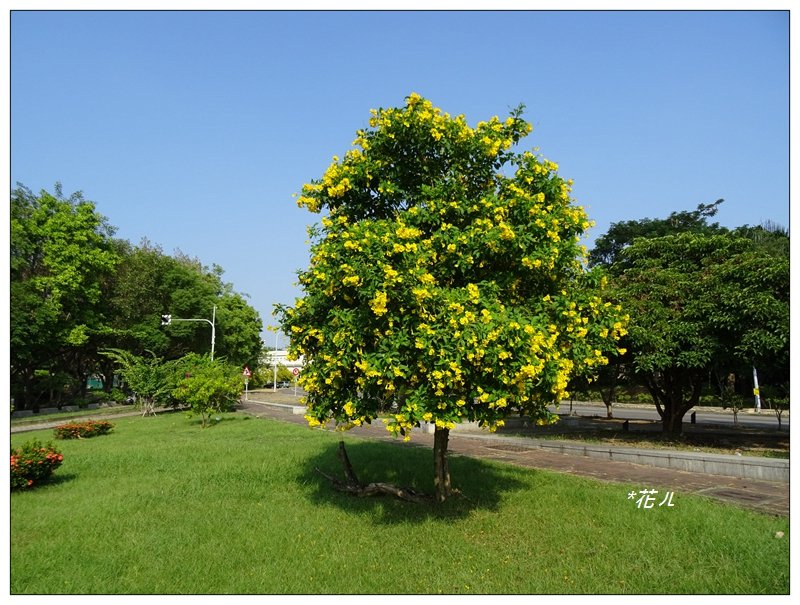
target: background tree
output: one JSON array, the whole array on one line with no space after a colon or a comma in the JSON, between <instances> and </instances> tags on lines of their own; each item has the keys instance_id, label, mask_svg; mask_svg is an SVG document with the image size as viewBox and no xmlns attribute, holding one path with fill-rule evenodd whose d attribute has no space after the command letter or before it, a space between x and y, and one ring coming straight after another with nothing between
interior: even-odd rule
<instances>
[{"instance_id":1,"label":"background tree","mask_svg":"<svg viewBox=\"0 0 800 605\"><path fill-rule=\"evenodd\" d=\"M508 413L524 413L543 423L553 419L546 406L564 398L571 375L606 363L625 327L621 312L600 297L603 281L599 272L585 270L578 241L589 222L582 208L571 203L569 183L557 175L557 165L527 152L513 153L510 148L531 130L518 108L502 121L496 117L469 128L463 116L451 117L413 93L404 107L373 110L369 129L358 131L354 149L334 160L321 179L305 185L298 204L314 212L329 211L321 226L309 229L313 241L310 267L299 275L305 294L293 307L278 306L282 330L291 336L290 355L305 355L305 365L300 381L307 392L308 420L312 427L332 420L343 429L373 421L383 409L394 411L386 421L389 432L409 438L411 430L422 422L434 422L434 479L437 501L445 500L451 490L446 454L450 428L463 421L476 421L494 431Z\"/></svg>"},{"instance_id":2,"label":"background tree","mask_svg":"<svg viewBox=\"0 0 800 605\"><path fill-rule=\"evenodd\" d=\"M139 356L149 350L166 359L175 359L189 353L207 353L210 349L211 326L204 322L178 322L166 327L161 325L160 316L169 312L174 317L212 319L213 307L217 304L215 353L236 364L256 363L262 344L260 336L261 321L258 313L231 285L222 281L223 270L218 266L208 269L197 260L180 253L173 256L166 255L161 248L143 240L138 247L122 242L122 259L110 293L111 314L114 329L110 335L108 345L126 349ZM109 367L102 369L109 378Z\"/></svg>"},{"instance_id":3,"label":"background tree","mask_svg":"<svg viewBox=\"0 0 800 605\"><path fill-rule=\"evenodd\" d=\"M107 392L112 388L115 362L99 352L113 347L141 357L149 351L157 357L170 360L191 352L208 353L210 346L210 326L204 323L183 322L164 328L159 319L163 312L178 317L211 319L213 306L217 305L217 352L236 364L256 364L262 344L260 337L261 321L257 311L222 278L223 272L219 266L205 267L198 260L178 252L171 257L145 239L138 247L112 237L114 230L79 192L65 199L58 184L53 195L43 191L38 197L21 185L11 193L11 391L17 408L36 407L43 401L57 402L82 396L89 374L100 374Z\"/></svg>"},{"instance_id":4,"label":"background tree","mask_svg":"<svg viewBox=\"0 0 800 605\"><path fill-rule=\"evenodd\" d=\"M175 363L166 363L150 351L146 356L138 356L128 351L117 349L109 349L102 352L114 365L116 371L121 377L124 382L123 386L135 395L135 402L142 410L142 415L153 414L156 406L168 404L171 393L175 386Z\"/></svg>"},{"instance_id":5,"label":"background tree","mask_svg":"<svg viewBox=\"0 0 800 605\"><path fill-rule=\"evenodd\" d=\"M789 322L789 261L737 233L684 233L677 235L649 239L637 238L622 254L621 262L627 268L615 277L615 294L631 314L630 337L635 372L643 379L655 402L666 432L680 433L684 414L697 404L704 385L713 371L772 364L788 368Z\"/></svg>"},{"instance_id":6,"label":"background tree","mask_svg":"<svg viewBox=\"0 0 800 605\"><path fill-rule=\"evenodd\" d=\"M788 230L769 222L757 227L744 226L733 230L735 236L748 238L753 244L747 255L738 258L739 264L730 263L722 268L718 277L720 286L724 288L721 301L725 312L720 320L719 327L734 338L741 335L739 339L731 343L739 358L763 365L772 382L776 384L789 381L789 288L790 247ZM742 325L735 325L735 309L741 310Z\"/></svg>"},{"instance_id":7,"label":"background tree","mask_svg":"<svg viewBox=\"0 0 800 605\"><path fill-rule=\"evenodd\" d=\"M234 292L229 284L224 284L222 291L218 299L217 317L218 325L216 332L218 341L217 350L220 357L225 357L228 363L237 366L241 369L246 365L252 368L257 366L263 345L260 334L262 323L259 313L248 303L244 295Z\"/></svg>"},{"instance_id":8,"label":"background tree","mask_svg":"<svg viewBox=\"0 0 800 605\"><path fill-rule=\"evenodd\" d=\"M608 363L594 369L590 374L575 376L570 384L570 391L573 395L577 392L585 395L598 394L606 407L607 418L613 418L613 412L612 405L616 400L618 388L628 382L631 365L631 356L627 348L628 336L619 340L622 346L618 348L619 354L610 358Z\"/></svg>"},{"instance_id":9,"label":"background tree","mask_svg":"<svg viewBox=\"0 0 800 605\"><path fill-rule=\"evenodd\" d=\"M166 356L170 350L170 336L161 326L160 315L170 308L171 294L167 277L178 261L163 253L160 247L150 243L147 239L143 239L137 247L124 240L117 240L121 259L109 295L114 333L108 345L127 350L138 356L149 350L160 356Z\"/></svg>"},{"instance_id":10,"label":"background tree","mask_svg":"<svg viewBox=\"0 0 800 605\"><path fill-rule=\"evenodd\" d=\"M102 294L104 285L120 260L111 243L113 229L97 211L93 203L85 200L79 191L65 199L58 183L53 194L43 191L37 196L20 184L11 194L10 299L11 389L18 409L38 405L34 379L38 369L50 373L67 372L79 389L84 387L87 373L86 348L103 328L106 318Z\"/></svg>"},{"instance_id":11,"label":"background tree","mask_svg":"<svg viewBox=\"0 0 800 605\"><path fill-rule=\"evenodd\" d=\"M600 265L610 267L616 264L619 269L620 253L638 237L650 238L661 237L685 232L704 233L718 233L728 231L717 223L708 224L708 219L715 216L724 200L719 199L711 204L699 204L695 211L674 211L667 218L655 219L646 218L612 223L608 231L596 239L594 246L589 255L589 266L595 266Z\"/></svg>"}]
</instances>

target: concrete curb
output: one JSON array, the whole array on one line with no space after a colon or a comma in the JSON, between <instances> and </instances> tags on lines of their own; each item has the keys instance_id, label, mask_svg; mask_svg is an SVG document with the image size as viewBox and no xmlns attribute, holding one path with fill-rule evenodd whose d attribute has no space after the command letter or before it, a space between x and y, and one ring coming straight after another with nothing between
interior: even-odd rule
<instances>
[{"instance_id":1,"label":"concrete curb","mask_svg":"<svg viewBox=\"0 0 800 605\"><path fill-rule=\"evenodd\" d=\"M691 412L699 412L733 416L733 412L730 408L726 409L714 406L705 406L699 405L691 408ZM638 409L642 409L655 410L655 404L651 403L615 403L611 406L613 410ZM741 415L764 416L774 416L774 410L769 408L762 408L759 413L753 408L748 407L741 410L737 413ZM577 406L596 407L604 414L606 410L606 406L602 402L573 400L572 404ZM560 401L559 413L564 413L565 409L569 410L570 401ZM790 419L790 410L785 410L782 415L783 418Z\"/></svg>"},{"instance_id":2,"label":"concrete curb","mask_svg":"<svg viewBox=\"0 0 800 605\"><path fill-rule=\"evenodd\" d=\"M267 406L273 408L295 415L304 415L306 412L306 406L293 405L289 404L273 403L260 401L256 401L248 400L247 403Z\"/></svg>"},{"instance_id":3,"label":"concrete curb","mask_svg":"<svg viewBox=\"0 0 800 605\"><path fill-rule=\"evenodd\" d=\"M593 444L572 443L563 441L532 438L525 438L469 433L468 438L483 439L524 447L556 451L563 454L610 460L698 473L788 483L790 475L790 465L788 459L779 459L706 453L685 452L677 450L665 450L608 446Z\"/></svg>"},{"instance_id":4,"label":"concrete curb","mask_svg":"<svg viewBox=\"0 0 800 605\"><path fill-rule=\"evenodd\" d=\"M706 453L685 452L677 450L663 450L588 444L528 437L515 437L479 432L466 427L461 430L454 430L450 435L473 439L478 439L533 449L541 449L558 452L567 455L582 456L697 473L788 483L790 475L790 465L788 459L780 459ZM270 407L295 415L305 414L306 406L300 406L259 401L250 401L254 403ZM419 428L426 433L433 433L433 425L426 423Z\"/></svg>"}]
</instances>

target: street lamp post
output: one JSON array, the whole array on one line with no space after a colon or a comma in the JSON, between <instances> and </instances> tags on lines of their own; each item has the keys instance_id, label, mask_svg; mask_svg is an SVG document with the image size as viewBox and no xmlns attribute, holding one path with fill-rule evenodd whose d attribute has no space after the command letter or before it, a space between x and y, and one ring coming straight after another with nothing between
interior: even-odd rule
<instances>
[{"instance_id":1,"label":"street lamp post","mask_svg":"<svg viewBox=\"0 0 800 605\"><path fill-rule=\"evenodd\" d=\"M273 360L274 375L273 386L273 392L276 392L277 388L277 351L278 335L278 331L276 328L275 333L275 346Z\"/></svg>"},{"instance_id":2,"label":"street lamp post","mask_svg":"<svg viewBox=\"0 0 800 605\"><path fill-rule=\"evenodd\" d=\"M215 323L216 305L213 305L212 320L201 318L184 319L178 318L174 318L170 315L161 315L161 325L169 325L173 322L205 322L210 324L212 329L211 334L211 362L214 358L215 344Z\"/></svg>"}]
</instances>

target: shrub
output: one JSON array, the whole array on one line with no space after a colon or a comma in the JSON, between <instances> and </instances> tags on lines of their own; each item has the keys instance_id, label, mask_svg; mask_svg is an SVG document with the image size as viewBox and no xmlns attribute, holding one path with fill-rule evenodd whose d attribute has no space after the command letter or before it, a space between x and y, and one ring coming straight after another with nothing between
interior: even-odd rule
<instances>
[{"instance_id":1,"label":"shrub","mask_svg":"<svg viewBox=\"0 0 800 605\"><path fill-rule=\"evenodd\" d=\"M113 424L107 421L99 421L89 420L91 421L69 423L57 426L54 430L55 437L58 439L88 438L109 433L113 428Z\"/></svg>"},{"instance_id":2,"label":"shrub","mask_svg":"<svg viewBox=\"0 0 800 605\"><path fill-rule=\"evenodd\" d=\"M62 464L64 456L50 444L43 445L37 440L25 443L19 449L11 448L11 490L32 488L50 477L54 470Z\"/></svg>"},{"instance_id":3,"label":"shrub","mask_svg":"<svg viewBox=\"0 0 800 605\"><path fill-rule=\"evenodd\" d=\"M117 388L113 388L107 396L109 400L119 404L127 403L129 396L123 391Z\"/></svg>"},{"instance_id":4,"label":"shrub","mask_svg":"<svg viewBox=\"0 0 800 605\"><path fill-rule=\"evenodd\" d=\"M190 354L180 360L178 371L184 373L184 377L178 380L177 385L173 391L173 397L178 401L187 405L191 408L191 414L200 414L203 429L208 425L212 414L226 411L233 408L243 389L243 383L238 368L219 360L212 361L209 357Z\"/></svg>"}]
</instances>

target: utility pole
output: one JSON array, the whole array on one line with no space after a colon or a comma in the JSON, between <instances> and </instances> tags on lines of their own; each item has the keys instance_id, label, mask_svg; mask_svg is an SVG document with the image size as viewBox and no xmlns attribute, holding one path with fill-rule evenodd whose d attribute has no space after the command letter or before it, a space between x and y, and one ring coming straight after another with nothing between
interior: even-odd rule
<instances>
[{"instance_id":1,"label":"utility pole","mask_svg":"<svg viewBox=\"0 0 800 605\"><path fill-rule=\"evenodd\" d=\"M761 409L761 403L759 386L757 372L755 366L753 366L753 379L754 387L753 392L755 400L755 411L760 413Z\"/></svg>"},{"instance_id":2,"label":"utility pole","mask_svg":"<svg viewBox=\"0 0 800 605\"><path fill-rule=\"evenodd\" d=\"M276 327L275 332L275 346L273 360L274 375L273 386L273 392L276 392L277 388L277 351L278 335L278 331Z\"/></svg>"},{"instance_id":3,"label":"utility pole","mask_svg":"<svg viewBox=\"0 0 800 605\"><path fill-rule=\"evenodd\" d=\"M211 334L211 362L214 358L215 344L215 323L216 305L213 305L212 318L211 320L200 318L183 319L179 318L172 318L172 315L168 314L161 315L161 325L169 325L173 322L205 322L210 324L212 329Z\"/></svg>"}]
</instances>

